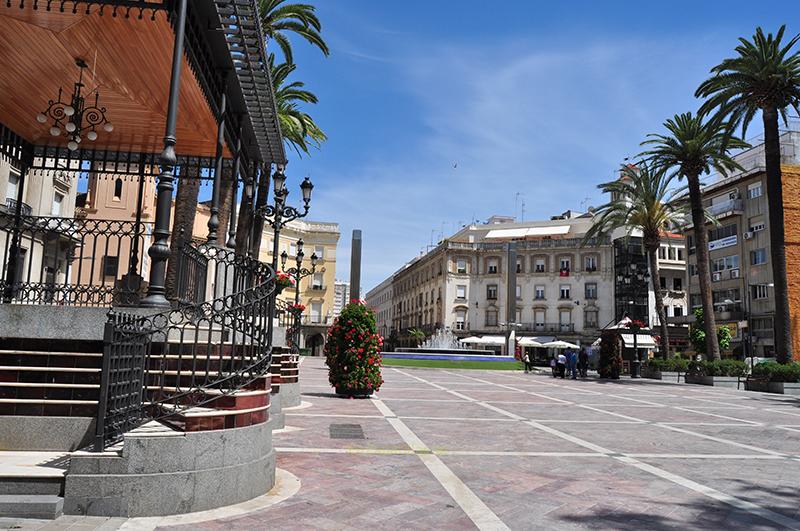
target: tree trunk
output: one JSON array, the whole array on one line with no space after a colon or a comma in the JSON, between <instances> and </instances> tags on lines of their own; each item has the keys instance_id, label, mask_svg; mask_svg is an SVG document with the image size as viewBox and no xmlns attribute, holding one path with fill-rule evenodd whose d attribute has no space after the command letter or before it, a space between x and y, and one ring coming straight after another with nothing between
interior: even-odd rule
<instances>
[{"instance_id":1,"label":"tree trunk","mask_svg":"<svg viewBox=\"0 0 800 531\"><path fill-rule=\"evenodd\" d=\"M719 360L721 356L717 337L716 322L714 312L709 263L709 257L708 236L700 186L699 175L687 176L690 199L695 241L697 269L701 294L706 336L706 355L709 360Z\"/></svg>"},{"instance_id":2,"label":"tree trunk","mask_svg":"<svg viewBox=\"0 0 800 531\"><path fill-rule=\"evenodd\" d=\"M669 348L668 330L662 292L660 286L660 272L657 260L657 252L660 246L660 241L657 239L655 245L651 244L647 244L647 249L651 279L655 297L656 314L657 313L660 325L660 347L662 358L667 360Z\"/></svg>"},{"instance_id":3,"label":"tree trunk","mask_svg":"<svg viewBox=\"0 0 800 531\"><path fill-rule=\"evenodd\" d=\"M199 192L201 183L197 168L186 169L187 174L178 178L178 184L175 202L174 219L170 242L171 254L167 266L165 286L167 299L176 297L177 261L182 228L185 241L192 241L194 222L196 216Z\"/></svg>"},{"instance_id":4,"label":"tree trunk","mask_svg":"<svg viewBox=\"0 0 800 531\"><path fill-rule=\"evenodd\" d=\"M269 192L270 180L269 165L262 168L258 184L255 203L255 212L267 205ZM251 237L252 237L251 253L253 257L260 260L260 250L264 224L263 218L256 216L253 220Z\"/></svg>"},{"instance_id":5,"label":"tree trunk","mask_svg":"<svg viewBox=\"0 0 800 531\"><path fill-rule=\"evenodd\" d=\"M762 114L765 136L765 161L767 180L768 215L770 234L770 256L773 276L775 305L774 323L776 358L779 363L789 363L792 359L791 322L787 279L782 178L780 163L780 145L777 108L762 109Z\"/></svg>"},{"instance_id":6,"label":"tree trunk","mask_svg":"<svg viewBox=\"0 0 800 531\"><path fill-rule=\"evenodd\" d=\"M252 198L248 198L246 193L243 190L241 204L239 210L236 230L235 247L235 252L240 255L246 255L248 250L249 237L253 221L253 203Z\"/></svg>"},{"instance_id":7,"label":"tree trunk","mask_svg":"<svg viewBox=\"0 0 800 531\"><path fill-rule=\"evenodd\" d=\"M232 196L234 183L229 174L223 176L220 187L220 195L218 215L219 221L217 244L221 247L225 247L228 237L228 230L230 218L230 212L233 205L233 200Z\"/></svg>"}]
</instances>

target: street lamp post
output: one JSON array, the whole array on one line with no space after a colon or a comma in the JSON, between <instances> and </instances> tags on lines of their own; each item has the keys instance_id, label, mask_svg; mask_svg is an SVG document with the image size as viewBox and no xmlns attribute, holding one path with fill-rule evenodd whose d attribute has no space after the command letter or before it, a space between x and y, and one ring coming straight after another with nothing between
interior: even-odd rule
<instances>
[{"instance_id":1,"label":"street lamp post","mask_svg":"<svg viewBox=\"0 0 800 531\"><path fill-rule=\"evenodd\" d=\"M284 272L295 279L295 297L293 315L292 346L292 350L294 354L299 354L300 321L302 313L299 308L300 300L300 283L301 279L312 275L316 272L316 268L318 261L317 255L313 252L310 258L311 262L311 269L303 268L302 266L305 255L303 251L304 243L301 238L297 243L297 250L295 262L297 267L286 269L286 264L288 259L288 255L285 250L280 254L281 267Z\"/></svg>"},{"instance_id":2,"label":"street lamp post","mask_svg":"<svg viewBox=\"0 0 800 531\"><path fill-rule=\"evenodd\" d=\"M279 237L282 228L289 222L306 216L310 208L311 193L313 189L313 185L307 176L300 185L302 195L303 205L302 210L285 204L289 191L285 186L286 180L283 168L279 166L273 175L274 204L262 207L255 213L273 228L274 237L271 263L273 270L277 272L278 262ZM274 316L276 307L276 296L272 296L270 301L268 329L268 337L272 338Z\"/></svg>"}]
</instances>

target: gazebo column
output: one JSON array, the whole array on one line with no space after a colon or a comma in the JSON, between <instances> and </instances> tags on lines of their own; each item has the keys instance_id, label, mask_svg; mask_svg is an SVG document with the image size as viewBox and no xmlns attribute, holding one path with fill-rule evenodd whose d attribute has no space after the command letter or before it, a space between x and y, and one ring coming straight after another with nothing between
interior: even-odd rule
<instances>
[{"instance_id":1,"label":"gazebo column","mask_svg":"<svg viewBox=\"0 0 800 531\"><path fill-rule=\"evenodd\" d=\"M7 257L5 285L3 296L4 303L10 303L13 299L16 293L16 286L19 269L22 265L20 262L20 248L22 217L22 208L24 196L24 189L26 181L26 176L29 170L29 164L24 161L20 161L20 175L18 180L17 189L16 202L14 212L14 224L12 230L12 236Z\"/></svg>"},{"instance_id":2,"label":"gazebo column","mask_svg":"<svg viewBox=\"0 0 800 531\"><path fill-rule=\"evenodd\" d=\"M229 248L235 249L236 245L236 221L237 217L236 201L238 193L238 187L241 158L241 144L242 128L240 124L236 144L236 150L232 174L232 181L231 192L232 196L228 228L228 239L225 245Z\"/></svg>"},{"instance_id":3,"label":"gazebo column","mask_svg":"<svg viewBox=\"0 0 800 531\"><path fill-rule=\"evenodd\" d=\"M207 224L209 230L207 238L207 243L212 244L218 244L219 212L220 198L223 164L223 153L227 102L226 91L227 83L223 83L224 87L220 98L218 126L212 197L209 220Z\"/></svg>"},{"instance_id":4,"label":"gazebo column","mask_svg":"<svg viewBox=\"0 0 800 531\"><path fill-rule=\"evenodd\" d=\"M175 153L177 116L180 87L180 78L184 52L185 29L187 10L187 0L179 0L179 9L176 22L169 95L164 142L164 148L159 158L161 170L158 181L154 234L154 240L147 252L151 259L150 280L147 295L141 302L142 307L169 307L169 302L165 296L165 282L167 261L170 255L169 239L174 175L177 158Z\"/></svg>"}]
</instances>

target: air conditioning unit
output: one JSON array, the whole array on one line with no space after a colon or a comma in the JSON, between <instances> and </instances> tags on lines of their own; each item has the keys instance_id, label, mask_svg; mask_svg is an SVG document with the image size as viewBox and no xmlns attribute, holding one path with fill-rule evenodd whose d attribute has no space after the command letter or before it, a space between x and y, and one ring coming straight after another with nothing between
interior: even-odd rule
<instances>
[{"instance_id":1,"label":"air conditioning unit","mask_svg":"<svg viewBox=\"0 0 800 531\"><path fill-rule=\"evenodd\" d=\"M722 279L722 275L721 272L715 272L713 273L712 274L712 281L719 281Z\"/></svg>"},{"instance_id":2,"label":"air conditioning unit","mask_svg":"<svg viewBox=\"0 0 800 531\"><path fill-rule=\"evenodd\" d=\"M754 234L753 231L746 231L748 232L744 232L743 236L745 240L749 240L749 239L753 238Z\"/></svg>"},{"instance_id":3,"label":"air conditioning unit","mask_svg":"<svg viewBox=\"0 0 800 531\"><path fill-rule=\"evenodd\" d=\"M740 278L740 270L738 269L732 269L730 272L730 278L732 279L736 279Z\"/></svg>"}]
</instances>

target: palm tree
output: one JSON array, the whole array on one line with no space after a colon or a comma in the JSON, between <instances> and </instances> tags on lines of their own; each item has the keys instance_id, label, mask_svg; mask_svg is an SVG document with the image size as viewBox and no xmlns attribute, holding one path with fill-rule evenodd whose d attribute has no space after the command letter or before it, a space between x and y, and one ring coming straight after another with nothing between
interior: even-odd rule
<instances>
[{"instance_id":1,"label":"palm tree","mask_svg":"<svg viewBox=\"0 0 800 531\"><path fill-rule=\"evenodd\" d=\"M259 5L262 27L267 38L275 40L282 51L286 62L293 63L292 46L286 33L293 32L321 50L324 55L329 56L330 50L320 34L321 24L315 13L315 6L307 4L285 4L286 0L260 0Z\"/></svg>"},{"instance_id":2,"label":"palm tree","mask_svg":"<svg viewBox=\"0 0 800 531\"><path fill-rule=\"evenodd\" d=\"M776 343L778 361L785 363L792 359L792 348L785 249L784 216L778 116L787 122L786 110L790 107L800 114L800 51L792 51L800 36L795 36L786 43L782 42L785 30L783 25L775 35L766 34L758 27L752 41L742 38L735 50L738 55L724 60L711 70L712 76L700 85L695 95L707 98L699 111L705 113L715 111L720 118L728 121L732 131L741 124L745 136L747 127L760 109L764 128L771 257L775 298L775 321Z\"/></svg>"},{"instance_id":3,"label":"palm tree","mask_svg":"<svg viewBox=\"0 0 800 531\"><path fill-rule=\"evenodd\" d=\"M664 125L669 134L650 134L648 139L641 144L653 147L639 155L648 158L654 166L670 169L680 178L687 178L696 252L697 269L706 328L707 357L712 360L720 360L720 352L717 340L709 264L708 234L706 230L706 214L703 206L700 179L700 175L714 170L724 175L741 167L729 154L729 150L747 147L746 143L739 139L730 135L728 131L729 125L717 119L704 121L703 116L684 113L667 120Z\"/></svg>"},{"instance_id":4,"label":"palm tree","mask_svg":"<svg viewBox=\"0 0 800 531\"><path fill-rule=\"evenodd\" d=\"M288 77L296 70L296 65L289 63L275 64L275 54L270 54L269 63L274 89L279 121L284 140L300 155L309 153L309 146L318 147L328 138L310 115L300 110L299 104L315 104L319 101L314 94L304 88L305 84L300 81L289 82Z\"/></svg>"},{"instance_id":5,"label":"palm tree","mask_svg":"<svg viewBox=\"0 0 800 531\"><path fill-rule=\"evenodd\" d=\"M685 220L688 213L687 202L678 198L685 194L685 188L675 189L671 186L676 176L665 168L651 168L645 161L635 165L623 165L620 179L598 185L604 193L610 194L611 199L596 210L593 224L583 239L584 245L591 239L607 235L618 229L623 229L630 235L635 231L641 231L643 247L648 256L650 272L660 326L660 346L662 357L667 358L669 345L667 324L662 294L659 281L660 275L657 254L661 244L662 235L672 230Z\"/></svg>"}]
</instances>

